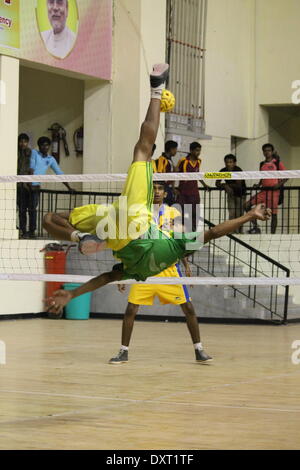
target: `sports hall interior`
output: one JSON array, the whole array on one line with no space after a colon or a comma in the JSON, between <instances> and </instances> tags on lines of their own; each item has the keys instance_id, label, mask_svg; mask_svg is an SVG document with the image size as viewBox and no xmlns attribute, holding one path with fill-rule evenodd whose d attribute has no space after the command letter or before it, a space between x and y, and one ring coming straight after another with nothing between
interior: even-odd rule
<instances>
[{"instance_id":1,"label":"sports hall interior","mask_svg":"<svg viewBox=\"0 0 300 470\"><path fill-rule=\"evenodd\" d=\"M106 286L102 293L94 293L89 321L52 320L45 313L45 281L0 280L0 349L5 360L0 361L0 450L69 449L73 450L154 449L299 449L300 377L300 298L298 285L280 287L267 309L243 294L236 302L237 292L230 286L189 286L199 320L202 341L214 360L210 365L196 364L184 319L177 306L142 307L135 326L128 364L112 368L107 361L119 347L123 314L128 298L118 292L116 286ZM287 170L300 170L300 112L296 92L300 85L300 57L297 49L299 30L300 3L295 0L114 0L91 0L91 4L105 2L111 9L111 77L107 79L37 62L0 51L0 81L5 84L6 101L0 105L1 176L17 175L17 142L19 133L28 133L32 149L41 135L52 136L49 127L56 122L61 123L66 131L70 154L66 156L62 144L59 165L66 175L126 174L131 161L133 150L149 101L149 75L152 65L170 59L175 98L184 111L171 115L162 112L154 158L161 156L167 139L179 142L177 159L188 154L191 141L201 142L201 172L218 172L224 165L224 155L234 154L243 171L258 171L262 158L262 144L273 143ZM1 274L44 274L44 246L54 241L43 234L34 240L20 240L17 225L16 190L0 182L2 197L0 211ZM285 186L296 187L283 204L291 200L290 230L278 228L277 233L264 232L259 236L245 234L234 237L275 261L274 269L259 259L261 276L280 277L278 263L286 268L291 278L300 278L300 232L299 227L300 179L293 178ZM215 247L216 274L206 272L205 276L227 276L229 241L224 239ZM71 183L77 191L121 192L120 180L101 183L85 181ZM68 208L71 200L60 182L43 183L43 189L58 190L62 207ZM98 264L86 262L78 271L75 254L69 265L71 274L95 274ZM83 154L76 153L73 137L80 126L84 127ZM198 114L189 116L184 106L189 106L193 96L189 89L196 90ZM248 251L238 242L232 242L238 258L247 264ZM188 31L195 12L199 15L194 31ZM184 54L193 47L196 53L190 61ZM201 276L195 263L193 277ZM185 83L181 89L176 81L176 76ZM215 180L206 179L206 183L214 187ZM204 202L210 198L202 192Z\"/></svg>"}]
</instances>

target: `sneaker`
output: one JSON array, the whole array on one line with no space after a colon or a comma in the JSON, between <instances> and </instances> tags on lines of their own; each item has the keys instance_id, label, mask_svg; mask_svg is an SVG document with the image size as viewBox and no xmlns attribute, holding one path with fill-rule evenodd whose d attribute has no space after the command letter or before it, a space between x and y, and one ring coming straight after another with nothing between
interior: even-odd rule
<instances>
[{"instance_id":1,"label":"sneaker","mask_svg":"<svg viewBox=\"0 0 300 470\"><path fill-rule=\"evenodd\" d=\"M101 250L103 246L103 241L99 239L96 235L86 235L81 238L81 239L79 243L79 251L84 255L88 255L93 254Z\"/></svg>"},{"instance_id":2,"label":"sneaker","mask_svg":"<svg viewBox=\"0 0 300 470\"><path fill-rule=\"evenodd\" d=\"M153 70L150 76L150 80L151 86L152 88L156 88L163 84L167 81L169 74L169 65L167 64L157 64L153 66Z\"/></svg>"},{"instance_id":3,"label":"sneaker","mask_svg":"<svg viewBox=\"0 0 300 470\"><path fill-rule=\"evenodd\" d=\"M250 234L261 234L261 232L260 228L256 227L254 227L247 232Z\"/></svg>"},{"instance_id":4,"label":"sneaker","mask_svg":"<svg viewBox=\"0 0 300 470\"><path fill-rule=\"evenodd\" d=\"M22 239L29 239L29 232L21 232L20 237Z\"/></svg>"},{"instance_id":5,"label":"sneaker","mask_svg":"<svg viewBox=\"0 0 300 470\"><path fill-rule=\"evenodd\" d=\"M109 362L109 364L119 364L128 362L128 352L127 350L123 350L121 349L116 357L111 358Z\"/></svg>"},{"instance_id":6,"label":"sneaker","mask_svg":"<svg viewBox=\"0 0 300 470\"><path fill-rule=\"evenodd\" d=\"M196 349L195 352L196 361L202 363L207 363L212 361L213 359L213 358L207 355L204 350L202 350Z\"/></svg>"}]
</instances>

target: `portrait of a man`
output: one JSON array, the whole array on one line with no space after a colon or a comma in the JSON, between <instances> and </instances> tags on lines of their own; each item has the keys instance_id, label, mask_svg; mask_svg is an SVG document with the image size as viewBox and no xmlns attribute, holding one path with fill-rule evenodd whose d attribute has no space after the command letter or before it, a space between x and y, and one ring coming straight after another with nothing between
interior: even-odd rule
<instances>
[{"instance_id":1,"label":"portrait of a man","mask_svg":"<svg viewBox=\"0 0 300 470\"><path fill-rule=\"evenodd\" d=\"M71 52L75 44L77 35L67 26L67 22L69 11L69 0L44 0L47 4L48 18L52 27L50 30L44 31L41 34L46 47L49 53L58 58L63 59Z\"/></svg>"}]
</instances>

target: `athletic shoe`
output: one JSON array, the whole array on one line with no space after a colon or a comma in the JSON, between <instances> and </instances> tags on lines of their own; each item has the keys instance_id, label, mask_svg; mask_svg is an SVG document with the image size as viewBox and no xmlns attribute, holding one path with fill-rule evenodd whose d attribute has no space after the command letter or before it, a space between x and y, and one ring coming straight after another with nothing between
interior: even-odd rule
<instances>
[{"instance_id":1,"label":"athletic shoe","mask_svg":"<svg viewBox=\"0 0 300 470\"><path fill-rule=\"evenodd\" d=\"M152 88L156 88L163 84L167 81L169 74L169 65L167 64L157 64L153 66L153 70L150 75L150 80L151 86Z\"/></svg>"},{"instance_id":2,"label":"athletic shoe","mask_svg":"<svg viewBox=\"0 0 300 470\"><path fill-rule=\"evenodd\" d=\"M29 232L22 232L20 237L23 239L29 239L30 237L29 236Z\"/></svg>"},{"instance_id":3,"label":"athletic shoe","mask_svg":"<svg viewBox=\"0 0 300 470\"><path fill-rule=\"evenodd\" d=\"M81 239L79 243L79 251L84 255L88 255L93 254L97 252L102 248L103 242L103 241L99 239L96 235L86 235L81 238Z\"/></svg>"},{"instance_id":4,"label":"athletic shoe","mask_svg":"<svg viewBox=\"0 0 300 470\"><path fill-rule=\"evenodd\" d=\"M196 361L202 363L207 363L212 361L213 359L213 358L207 355L204 350L202 350L196 349L195 352Z\"/></svg>"},{"instance_id":5,"label":"athletic shoe","mask_svg":"<svg viewBox=\"0 0 300 470\"><path fill-rule=\"evenodd\" d=\"M261 234L261 232L260 228L256 227L254 227L247 232L250 234Z\"/></svg>"},{"instance_id":6,"label":"athletic shoe","mask_svg":"<svg viewBox=\"0 0 300 470\"><path fill-rule=\"evenodd\" d=\"M120 349L120 350L117 356L110 359L109 364L119 364L128 362L128 352L129 351Z\"/></svg>"}]
</instances>

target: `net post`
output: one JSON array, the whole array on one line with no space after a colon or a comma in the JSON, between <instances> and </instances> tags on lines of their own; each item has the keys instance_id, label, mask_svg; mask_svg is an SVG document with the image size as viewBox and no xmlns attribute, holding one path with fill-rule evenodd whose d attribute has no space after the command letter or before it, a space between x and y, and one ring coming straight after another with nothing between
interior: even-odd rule
<instances>
[{"instance_id":1,"label":"net post","mask_svg":"<svg viewBox=\"0 0 300 470\"><path fill-rule=\"evenodd\" d=\"M286 285L285 288L285 294L284 311L283 324L287 324L288 307L289 295L289 285ZM285 277L289 278L290 276L290 270L287 270L287 276Z\"/></svg>"}]
</instances>

